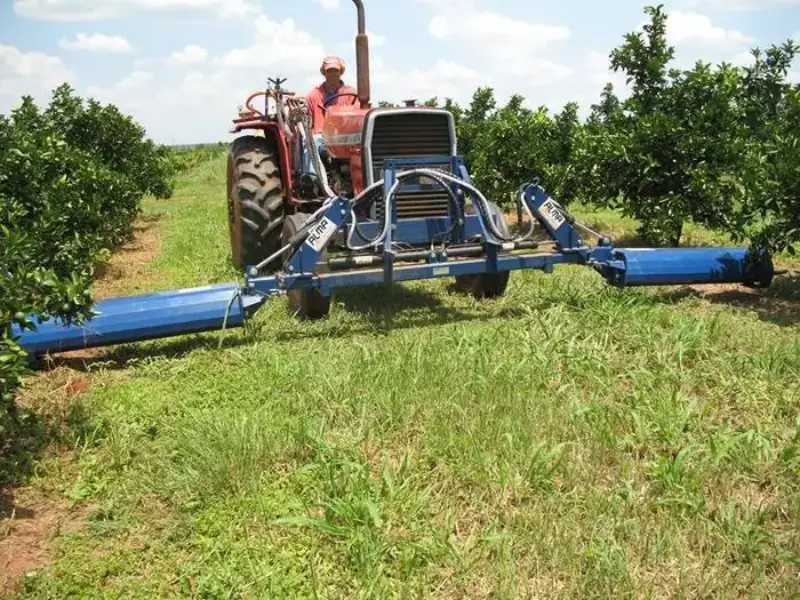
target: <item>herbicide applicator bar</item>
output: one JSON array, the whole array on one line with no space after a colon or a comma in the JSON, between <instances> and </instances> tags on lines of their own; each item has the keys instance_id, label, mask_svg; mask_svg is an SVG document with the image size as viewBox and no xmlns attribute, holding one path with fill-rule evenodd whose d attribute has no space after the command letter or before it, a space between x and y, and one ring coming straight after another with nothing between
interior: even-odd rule
<instances>
[{"instance_id":1,"label":"herbicide applicator bar","mask_svg":"<svg viewBox=\"0 0 800 600\"><path fill-rule=\"evenodd\" d=\"M16 324L11 332L31 355L132 342L242 326L270 297L301 289L315 289L323 296L330 296L335 289L458 276L488 274L535 268L549 273L558 264L581 264L592 268L614 287L727 283L764 287L770 285L774 272L770 257L740 248L615 248L610 242L579 223L536 182L520 188L517 200L530 219L527 231L512 238L500 222L503 218L473 185L459 156L385 161L383 178L352 199L331 195L279 251L246 271L244 284L231 283L98 301L93 318L81 325L67 325L55 319L42 322L35 331L23 331ZM447 189L450 200L449 217L398 220L395 199L401 186L424 177ZM355 214L382 189L382 220L358 221ZM260 276L261 267L282 256L284 265L279 272ZM586 245L578 229L599 237L596 245ZM550 241L533 240L537 224ZM326 256L333 246L344 247L340 256ZM466 199L471 198L472 213L466 212Z\"/></svg>"}]
</instances>

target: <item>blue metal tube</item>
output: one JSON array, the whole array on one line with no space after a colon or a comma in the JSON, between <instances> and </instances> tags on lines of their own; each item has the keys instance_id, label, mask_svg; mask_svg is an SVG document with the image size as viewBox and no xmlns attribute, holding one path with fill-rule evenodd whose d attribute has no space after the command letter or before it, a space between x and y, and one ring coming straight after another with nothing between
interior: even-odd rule
<instances>
[{"instance_id":1,"label":"blue metal tube","mask_svg":"<svg viewBox=\"0 0 800 600\"><path fill-rule=\"evenodd\" d=\"M261 295L239 294L239 285L231 283L102 300L95 305L96 315L82 325L66 325L59 320L48 320L37 326L37 330L21 332L17 325L12 332L15 337L19 336L19 343L29 354L36 354L112 345L184 334L216 330L226 327L240 327L248 316L265 301Z\"/></svg>"},{"instance_id":2,"label":"blue metal tube","mask_svg":"<svg viewBox=\"0 0 800 600\"><path fill-rule=\"evenodd\" d=\"M382 268L360 268L339 272L316 272L331 239L348 224L351 203L342 197L327 206L318 222L291 240L289 262L280 274L249 279L244 289L235 283L192 288L104 300L95 305L96 316L80 327L51 320L39 325L36 331L22 331L16 324L12 332L29 355L119 344L241 326L271 295L292 289L317 288L325 297L338 288L524 269L540 269L549 273L558 264L585 264L597 269L611 284L621 287L634 286L718 283L740 283L762 287L768 286L774 273L771 260L766 254L751 261L747 248L615 248L602 238L598 246L586 246L578 234L569 215L536 184L524 188L523 200L555 243L558 253L505 254L492 244L486 248L484 257L462 260L431 251L427 264L394 264L394 242L423 242L426 247L442 233L450 230L451 222L448 218L397 220L394 211L391 219L399 228L388 232L382 250L374 255L383 261ZM459 239L487 233L482 216L470 215L456 229ZM384 178L386 191L394 180L393 168L402 161L388 162ZM365 223L368 237L375 237L383 223ZM502 248L509 252L515 245L509 242ZM453 162L452 170L463 167Z\"/></svg>"},{"instance_id":3,"label":"blue metal tube","mask_svg":"<svg viewBox=\"0 0 800 600\"><path fill-rule=\"evenodd\" d=\"M748 250L743 248L639 248L635 249L614 249L613 258L621 263L610 278L610 282L621 287L655 285L700 284L725 283L740 283L747 282L753 274L748 267Z\"/></svg>"}]
</instances>

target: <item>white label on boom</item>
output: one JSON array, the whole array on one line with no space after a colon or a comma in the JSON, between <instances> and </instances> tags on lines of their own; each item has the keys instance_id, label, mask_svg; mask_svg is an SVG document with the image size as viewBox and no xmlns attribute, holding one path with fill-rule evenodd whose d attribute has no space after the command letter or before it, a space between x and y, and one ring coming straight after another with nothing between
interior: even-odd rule
<instances>
[{"instance_id":1,"label":"white label on boom","mask_svg":"<svg viewBox=\"0 0 800 600\"><path fill-rule=\"evenodd\" d=\"M326 217L322 217L324 218L312 228L310 229L306 243L316 251L320 252L325 245L335 232L337 228L336 224Z\"/></svg>"},{"instance_id":2,"label":"white label on boom","mask_svg":"<svg viewBox=\"0 0 800 600\"><path fill-rule=\"evenodd\" d=\"M542 205L539 210L540 215L542 216L547 223L555 232L566 220L557 205L552 199L548 198Z\"/></svg>"}]
</instances>

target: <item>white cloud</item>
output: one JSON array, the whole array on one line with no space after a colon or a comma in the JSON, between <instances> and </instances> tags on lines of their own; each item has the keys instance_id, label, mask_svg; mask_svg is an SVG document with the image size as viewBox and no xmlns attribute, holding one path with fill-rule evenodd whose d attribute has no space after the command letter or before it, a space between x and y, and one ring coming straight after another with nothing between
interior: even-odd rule
<instances>
[{"instance_id":1,"label":"white cloud","mask_svg":"<svg viewBox=\"0 0 800 600\"><path fill-rule=\"evenodd\" d=\"M334 11L339 9L341 4L339 0L316 0L317 4L319 4L324 10L329 11Z\"/></svg>"},{"instance_id":2,"label":"white cloud","mask_svg":"<svg viewBox=\"0 0 800 600\"><path fill-rule=\"evenodd\" d=\"M611 68L610 52L601 52L594 50L587 52L584 58L584 63L587 79L593 84L602 88L608 83L612 84L615 90L621 90L627 86L626 77L624 73L620 72L614 72Z\"/></svg>"},{"instance_id":3,"label":"white cloud","mask_svg":"<svg viewBox=\"0 0 800 600\"><path fill-rule=\"evenodd\" d=\"M273 21L265 15L261 15L254 21L257 33L253 42L249 47L231 50L215 61L223 67L255 67L262 69L287 68L288 64L298 71L304 71L311 65L316 66L325 55L323 44L306 31L298 28L293 19L287 19L282 22Z\"/></svg>"},{"instance_id":4,"label":"white cloud","mask_svg":"<svg viewBox=\"0 0 800 600\"><path fill-rule=\"evenodd\" d=\"M417 68L409 70L391 69L385 67L382 59L376 56L372 63L371 85L373 102L376 103L380 100L386 100L397 103L407 99L416 99L420 101L436 96L441 99L448 97L465 102L481 81L481 74L476 70L450 60L438 59L431 67L423 69Z\"/></svg>"},{"instance_id":5,"label":"white cloud","mask_svg":"<svg viewBox=\"0 0 800 600\"><path fill-rule=\"evenodd\" d=\"M481 48L483 70L492 73L498 83L504 79L517 81L521 78L529 78L531 84L537 86L550 85L574 74L570 67L558 63L547 56L546 52L552 44L568 40L572 36L569 27L531 22L485 10L480 10L468 2L455 11L451 0L421 0L436 7L436 12L429 24L429 33L440 41L459 43L466 49Z\"/></svg>"},{"instance_id":6,"label":"white cloud","mask_svg":"<svg viewBox=\"0 0 800 600\"><path fill-rule=\"evenodd\" d=\"M170 67L180 67L205 62L208 57L208 53L206 49L197 45L192 44L185 46L182 50L171 53L163 62Z\"/></svg>"},{"instance_id":7,"label":"white cloud","mask_svg":"<svg viewBox=\"0 0 800 600\"><path fill-rule=\"evenodd\" d=\"M418 0L418 2L433 6L433 14L429 22L428 30L431 35L442 42L459 45L457 51L468 60L471 68L479 76L449 87L455 100L468 102L479 85L493 87L498 102L502 102L512 94L520 94L528 98L551 99L559 93L553 89L567 88L576 73L574 67L562 63L561 58L565 48L560 45L572 37L571 29L562 25L533 22L481 9L477 1L435 0Z\"/></svg>"},{"instance_id":8,"label":"white cloud","mask_svg":"<svg viewBox=\"0 0 800 600\"><path fill-rule=\"evenodd\" d=\"M217 18L244 18L260 13L260 0L119 0L100 2L96 0L14 0L13 8L18 16L35 19L58 21L93 21L126 18L134 15L151 13L183 19L196 17Z\"/></svg>"},{"instance_id":9,"label":"white cloud","mask_svg":"<svg viewBox=\"0 0 800 600\"><path fill-rule=\"evenodd\" d=\"M154 76L152 72L139 70L131 72L116 83L108 87L92 85L88 87L88 94L101 102L117 104L123 111L127 109L134 110L140 108L143 104L147 94L143 93ZM141 98L138 93L142 93Z\"/></svg>"},{"instance_id":10,"label":"white cloud","mask_svg":"<svg viewBox=\"0 0 800 600\"><path fill-rule=\"evenodd\" d=\"M149 81L153 79L153 73L145 71L134 71L119 82L117 87L122 90L134 90L143 89Z\"/></svg>"},{"instance_id":11,"label":"white cloud","mask_svg":"<svg viewBox=\"0 0 800 600\"><path fill-rule=\"evenodd\" d=\"M758 11L767 10L775 8L800 5L800 0L685 0L685 4L689 7L705 7L717 10L734 12L745 11Z\"/></svg>"},{"instance_id":12,"label":"white cloud","mask_svg":"<svg viewBox=\"0 0 800 600\"><path fill-rule=\"evenodd\" d=\"M367 35L369 40L369 44L370 48L375 48L384 46L386 42L386 37L381 35L376 34L371 31L367 30Z\"/></svg>"},{"instance_id":13,"label":"white cloud","mask_svg":"<svg viewBox=\"0 0 800 600\"><path fill-rule=\"evenodd\" d=\"M151 68L156 65L157 61L150 57L144 57L133 60L133 70L143 70Z\"/></svg>"},{"instance_id":14,"label":"white cloud","mask_svg":"<svg viewBox=\"0 0 800 600\"><path fill-rule=\"evenodd\" d=\"M183 79L180 86L179 91L182 96L215 96L220 90L229 85L229 78L225 72L219 72L208 74L198 71L190 71ZM231 105L231 111L235 106ZM246 98L242 98L243 103Z\"/></svg>"},{"instance_id":15,"label":"white cloud","mask_svg":"<svg viewBox=\"0 0 800 600\"><path fill-rule=\"evenodd\" d=\"M730 57L726 62L738 67L747 66L752 64L754 59L753 55L748 51L742 51Z\"/></svg>"},{"instance_id":16,"label":"white cloud","mask_svg":"<svg viewBox=\"0 0 800 600\"><path fill-rule=\"evenodd\" d=\"M580 61L578 72L581 76L571 78L562 85L552 89L544 104L554 111L560 111L564 104L571 101L579 103L579 118L587 118L591 111L591 105L600 102L602 92L607 83L611 83L613 87L613 92L618 99L623 100L630 95L631 90L627 83L625 73L611 71L610 51L589 50L584 53Z\"/></svg>"},{"instance_id":17,"label":"white cloud","mask_svg":"<svg viewBox=\"0 0 800 600\"><path fill-rule=\"evenodd\" d=\"M523 54L542 49L553 42L570 39L571 33L568 27L530 23L514 18L486 11L472 12L468 10L460 13L435 15L429 24L429 31L434 37L446 41L454 41L482 45L489 53L513 56L514 51Z\"/></svg>"},{"instance_id":18,"label":"white cloud","mask_svg":"<svg viewBox=\"0 0 800 600\"><path fill-rule=\"evenodd\" d=\"M22 95L31 95L36 101L49 100L50 93L54 88L63 83L73 83L74 76L59 58L38 52L23 52L12 46L0 44L0 113L4 112L19 104Z\"/></svg>"},{"instance_id":19,"label":"white cloud","mask_svg":"<svg viewBox=\"0 0 800 600\"><path fill-rule=\"evenodd\" d=\"M674 11L668 14L667 25L667 36L669 43L674 45L699 44L715 46L726 45L741 45L755 42L754 38L750 37L739 31L726 29L713 25L711 20L708 16L696 13L686 13L678 11Z\"/></svg>"},{"instance_id":20,"label":"white cloud","mask_svg":"<svg viewBox=\"0 0 800 600\"><path fill-rule=\"evenodd\" d=\"M128 53L134 50L126 38L118 35L110 36L102 34L94 34L90 35L83 33L77 33L75 40L61 39L58 46L68 50L74 50L107 53Z\"/></svg>"}]
</instances>

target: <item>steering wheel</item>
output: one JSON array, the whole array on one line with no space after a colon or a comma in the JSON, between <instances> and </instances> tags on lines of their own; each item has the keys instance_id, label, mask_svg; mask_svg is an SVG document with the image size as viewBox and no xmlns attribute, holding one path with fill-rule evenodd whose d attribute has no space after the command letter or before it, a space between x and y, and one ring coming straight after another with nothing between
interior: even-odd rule
<instances>
[{"instance_id":1,"label":"steering wheel","mask_svg":"<svg viewBox=\"0 0 800 600\"><path fill-rule=\"evenodd\" d=\"M358 94L354 92L343 92L345 93L337 94L335 95L325 101L323 105L323 108L328 108L330 102L340 97L347 96L352 96L358 98Z\"/></svg>"}]
</instances>

